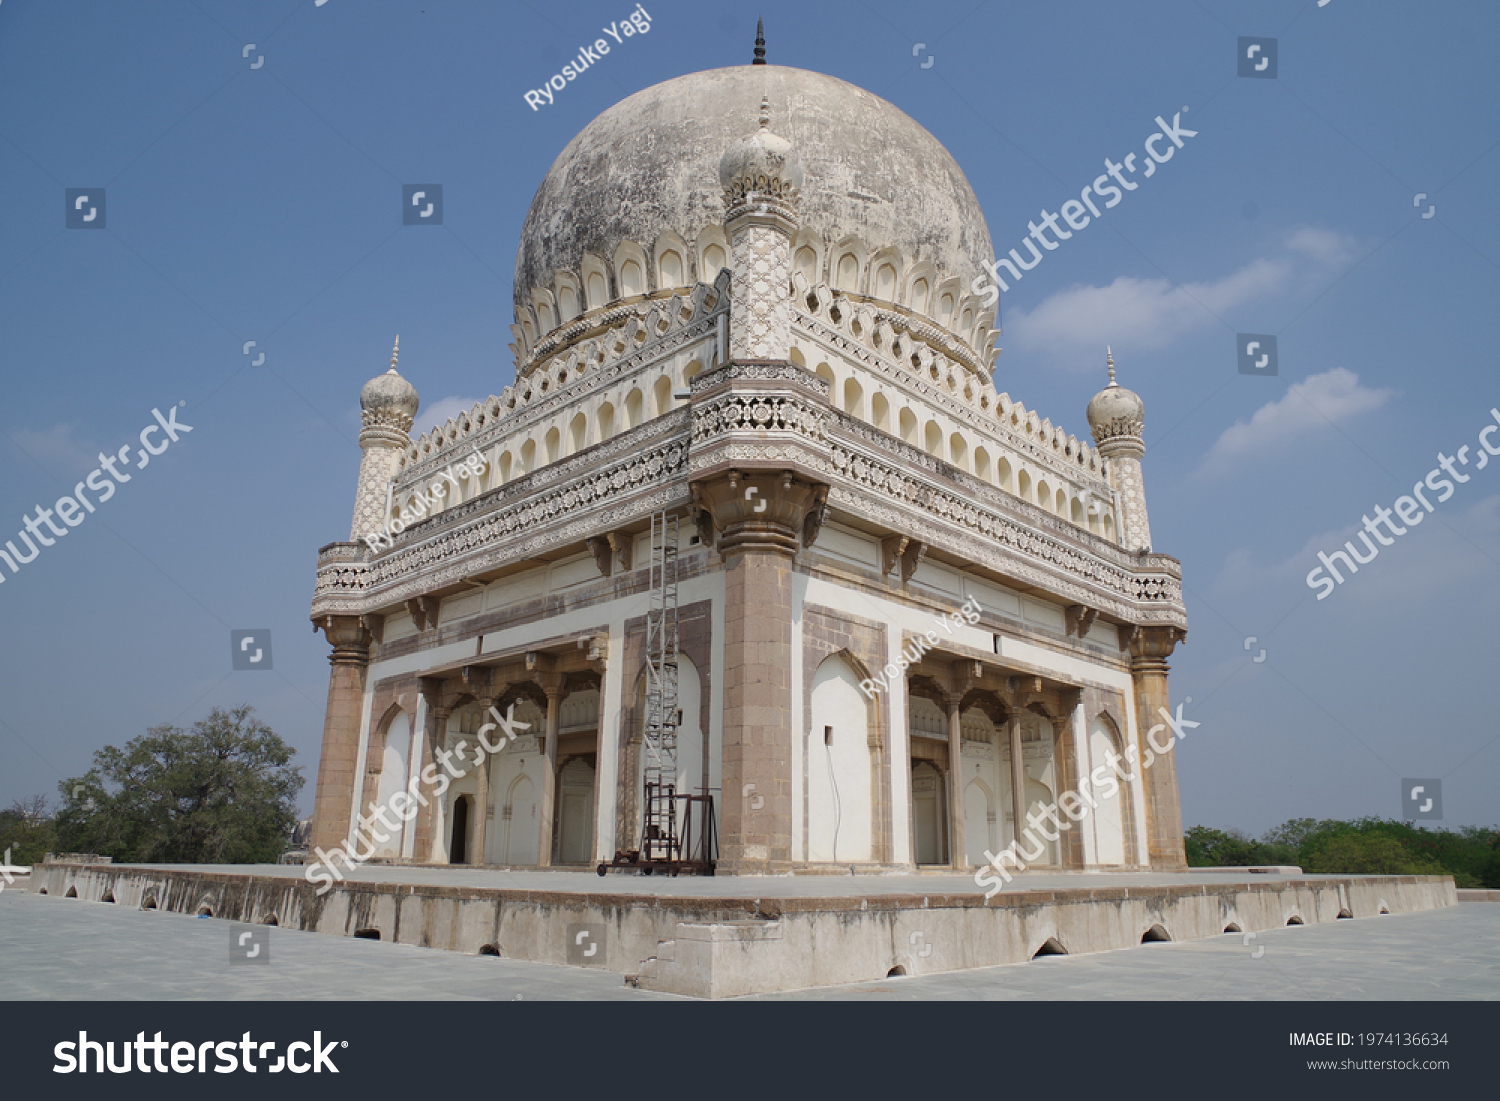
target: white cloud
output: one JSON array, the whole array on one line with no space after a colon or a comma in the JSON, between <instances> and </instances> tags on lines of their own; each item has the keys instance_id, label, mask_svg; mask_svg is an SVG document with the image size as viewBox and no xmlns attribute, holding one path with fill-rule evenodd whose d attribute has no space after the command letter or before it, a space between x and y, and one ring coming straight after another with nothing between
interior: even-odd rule
<instances>
[{"instance_id":1,"label":"white cloud","mask_svg":"<svg viewBox=\"0 0 1500 1101\"><path fill-rule=\"evenodd\" d=\"M468 411L482 399L459 397L446 397L419 411L411 433L413 439L440 425L444 424L450 419Z\"/></svg>"},{"instance_id":2,"label":"white cloud","mask_svg":"<svg viewBox=\"0 0 1500 1101\"><path fill-rule=\"evenodd\" d=\"M1378 545L1378 556L1352 573L1345 572L1345 580L1323 603L1350 602L1369 608L1419 607L1430 610L1439 593L1462 590L1468 603L1477 609L1493 603L1500 592L1496 563L1500 556L1500 495L1492 495L1467 507L1449 511L1443 505L1388 546ZM1331 554L1352 542L1360 554L1368 556L1368 549L1357 533L1363 530L1363 517L1375 514L1368 505L1351 524L1314 535L1289 557L1263 566L1249 547L1232 550L1212 585L1218 593L1238 595L1253 593L1261 601L1283 591L1294 597L1304 595L1307 603L1315 605L1318 589L1305 586L1306 575L1320 566L1319 551ZM1388 509L1400 491L1395 489L1383 505Z\"/></svg>"},{"instance_id":3,"label":"white cloud","mask_svg":"<svg viewBox=\"0 0 1500 1101\"><path fill-rule=\"evenodd\" d=\"M60 470L71 474L88 472L98 465L97 456L98 448L91 442L75 438L75 425L60 424L45 430L22 430L11 434L10 439L24 453L55 472Z\"/></svg>"},{"instance_id":4,"label":"white cloud","mask_svg":"<svg viewBox=\"0 0 1500 1101\"><path fill-rule=\"evenodd\" d=\"M1371 389L1361 385L1357 374L1340 366L1292 384L1283 398L1263 405L1246 421L1240 421L1226 429L1212 447L1197 473L1202 478L1230 470L1241 457L1264 454L1271 448L1382 406L1395 392L1389 389Z\"/></svg>"},{"instance_id":5,"label":"white cloud","mask_svg":"<svg viewBox=\"0 0 1500 1101\"><path fill-rule=\"evenodd\" d=\"M1160 351L1190 333L1217 325L1237 310L1293 290L1310 288L1336 270L1346 268L1357 255L1358 243L1353 237L1307 226L1292 232L1282 243L1281 256L1257 258L1217 280L1176 284L1165 278L1150 279L1121 276L1104 286L1077 285L1049 296L1030 311L1015 309L1006 312L1007 347L1013 351L1052 356L1079 369L1096 370L1099 349L1108 344L1139 352Z\"/></svg>"}]
</instances>

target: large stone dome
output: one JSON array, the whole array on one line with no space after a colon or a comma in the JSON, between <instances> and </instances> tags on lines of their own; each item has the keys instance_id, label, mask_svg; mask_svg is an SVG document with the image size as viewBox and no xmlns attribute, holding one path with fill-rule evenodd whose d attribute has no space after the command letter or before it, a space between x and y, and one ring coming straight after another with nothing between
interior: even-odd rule
<instances>
[{"instance_id":1,"label":"large stone dome","mask_svg":"<svg viewBox=\"0 0 1500 1101\"><path fill-rule=\"evenodd\" d=\"M956 277L962 296L993 255L986 224L972 189L955 160L931 134L892 104L851 84L823 74L779 66L747 65L689 74L638 92L605 111L584 128L559 155L536 193L525 222L516 265L515 296L518 309L533 305L533 289L554 290L558 271L580 275L585 251L611 265L623 241L640 245L650 265L653 245L664 233L677 234L690 246L706 228L722 226L724 209L718 166L726 151L754 131L763 95L769 98L772 131L788 140L805 171L800 207L801 230L821 240L821 265L831 284L829 252L847 237L859 237L865 264L883 249L895 250L904 272L919 264L931 265L934 283ZM684 271L683 281L711 281L718 272ZM662 289L654 277L642 291ZM629 293L612 285L611 299Z\"/></svg>"}]
</instances>

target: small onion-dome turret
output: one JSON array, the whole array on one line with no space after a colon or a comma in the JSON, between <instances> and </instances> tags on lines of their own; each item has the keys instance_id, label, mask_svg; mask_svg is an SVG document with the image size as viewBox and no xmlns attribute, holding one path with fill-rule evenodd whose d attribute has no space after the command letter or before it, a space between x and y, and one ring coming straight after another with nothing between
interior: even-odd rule
<instances>
[{"instance_id":1,"label":"small onion-dome turret","mask_svg":"<svg viewBox=\"0 0 1500 1101\"><path fill-rule=\"evenodd\" d=\"M1111 350L1106 350L1110 384L1091 399L1087 408L1087 418L1096 443L1102 447L1108 441L1126 439L1139 440L1143 429L1144 407L1141 398L1132 391L1121 386L1116 382Z\"/></svg>"},{"instance_id":2,"label":"small onion-dome turret","mask_svg":"<svg viewBox=\"0 0 1500 1101\"><path fill-rule=\"evenodd\" d=\"M397 372L396 368L399 346L399 335L393 350L390 370L370 380L362 389L360 397L364 426L388 426L406 432L410 430L419 407L420 399L414 387Z\"/></svg>"},{"instance_id":3,"label":"small onion-dome turret","mask_svg":"<svg viewBox=\"0 0 1500 1101\"><path fill-rule=\"evenodd\" d=\"M796 156L791 142L769 130L769 100L762 98L758 130L730 146L720 159L719 174L721 184L727 192L736 192L741 196L749 192L764 193L788 199L796 199L804 180L803 168Z\"/></svg>"}]
</instances>

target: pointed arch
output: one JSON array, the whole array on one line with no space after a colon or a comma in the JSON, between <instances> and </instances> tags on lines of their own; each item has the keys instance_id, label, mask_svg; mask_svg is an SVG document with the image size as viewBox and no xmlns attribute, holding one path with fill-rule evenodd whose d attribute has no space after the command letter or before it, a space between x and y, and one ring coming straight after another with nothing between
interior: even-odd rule
<instances>
[{"instance_id":1,"label":"pointed arch","mask_svg":"<svg viewBox=\"0 0 1500 1101\"><path fill-rule=\"evenodd\" d=\"M802 741L801 756L807 782L807 859L814 863L869 862L874 856L875 835L873 818L874 804L872 785L875 774L872 739L870 702L859 689L861 665L846 650L827 655L818 665L811 680L808 726Z\"/></svg>"}]
</instances>

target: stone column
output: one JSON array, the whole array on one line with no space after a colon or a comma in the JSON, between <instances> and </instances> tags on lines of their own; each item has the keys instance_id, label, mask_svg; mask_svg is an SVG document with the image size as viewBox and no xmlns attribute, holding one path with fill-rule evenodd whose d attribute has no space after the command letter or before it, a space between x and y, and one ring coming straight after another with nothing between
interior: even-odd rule
<instances>
[{"instance_id":1,"label":"stone column","mask_svg":"<svg viewBox=\"0 0 1500 1101\"><path fill-rule=\"evenodd\" d=\"M1170 668L1166 660L1186 633L1179 627L1144 627L1137 630L1130 642L1139 759L1143 764L1149 752L1155 756L1151 768L1140 768L1145 800L1149 865L1153 870L1180 871L1187 869L1175 764L1175 751L1163 754L1150 750L1145 741L1152 726L1164 724L1160 712L1170 710L1167 676ZM1167 732L1156 738L1163 745Z\"/></svg>"},{"instance_id":2,"label":"stone column","mask_svg":"<svg viewBox=\"0 0 1500 1101\"><path fill-rule=\"evenodd\" d=\"M440 776L444 772L437 757L437 750L443 743L451 710L441 704L442 680L434 678L422 678L422 693L426 704L422 748L422 768L424 772L428 764L436 765ZM424 785L421 789L428 798L428 804L418 815L414 849L417 858L429 863L448 863L446 843L437 830L438 808L441 798L433 795L433 786Z\"/></svg>"},{"instance_id":3,"label":"stone column","mask_svg":"<svg viewBox=\"0 0 1500 1101\"><path fill-rule=\"evenodd\" d=\"M951 865L955 870L966 871L969 867L966 853L963 788L960 699L951 696L946 702L948 726L949 774L949 856Z\"/></svg>"},{"instance_id":4,"label":"stone column","mask_svg":"<svg viewBox=\"0 0 1500 1101\"><path fill-rule=\"evenodd\" d=\"M490 809L490 775L492 756L483 750L483 745L476 740L476 744L483 755L481 762L474 767L476 780L476 809L470 824L468 844L470 850L468 864L479 866L486 863L487 825ZM494 703L494 699L478 699L481 710L481 723L485 722L488 711Z\"/></svg>"},{"instance_id":5,"label":"stone column","mask_svg":"<svg viewBox=\"0 0 1500 1101\"><path fill-rule=\"evenodd\" d=\"M544 675L543 687L547 697L546 734L545 748L541 757L542 789L539 805L539 850L537 866L550 868L552 861L558 746L561 702L565 691L559 674Z\"/></svg>"},{"instance_id":6,"label":"stone column","mask_svg":"<svg viewBox=\"0 0 1500 1101\"><path fill-rule=\"evenodd\" d=\"M725 560L725 649L722 783L724 791L720 869L727 874L763 874L788 870L791 860L792 805L791 786L795 739L792 728L793 705L790 672L794 659L792 644L792 564L806 516L819 498L818 487L788 473L732 471L693 485L695 499L707 509L720 535L717 548Z\"/></svg>"},{"instance_id":7,"label":"stone column","mask_svg":"<svg viewBox=\"0 0 1500 1101\"><path fill-rule=\"evenodd\" d=\"M329 616L314 621L334 648L330 656L331 672L317 783L310 848L330 850L348 840L358 779L356 773L362 725L363 703L371 637L358 616Z\"/></svg>"},{"instance_id":8,"label":"stone column","mask_svg":"<svg viewBox=\"0 0 1500 1101\"><path fill-rule=\"evenodd\" d=\"M1078 772L1074 742L1072 735L1073 714L1069 711L1062 718L1052 719L1054 763L1058 797L1069 791L1077 792ZM1088 822L1088 817L1075 823L1059 809L1058 821L1072 827L1062 833L1061 859L1064 867L1082 868L1084 864L1082 829Z\"/></svg>"},{"instance_id":9,"label":"stone column","mask_svg":"<svg viewBox=\"0 0 1500 1101\"><path fill-rule=\"evenodd\" d=\"M1020 715L1013 712L1008 726L1011 761L1010 777L1012 798L1012 813L1013 839L1018 849L1023 847L1021 839L1026 826L1025 772Z\"/></svg>"}]
</instances>

